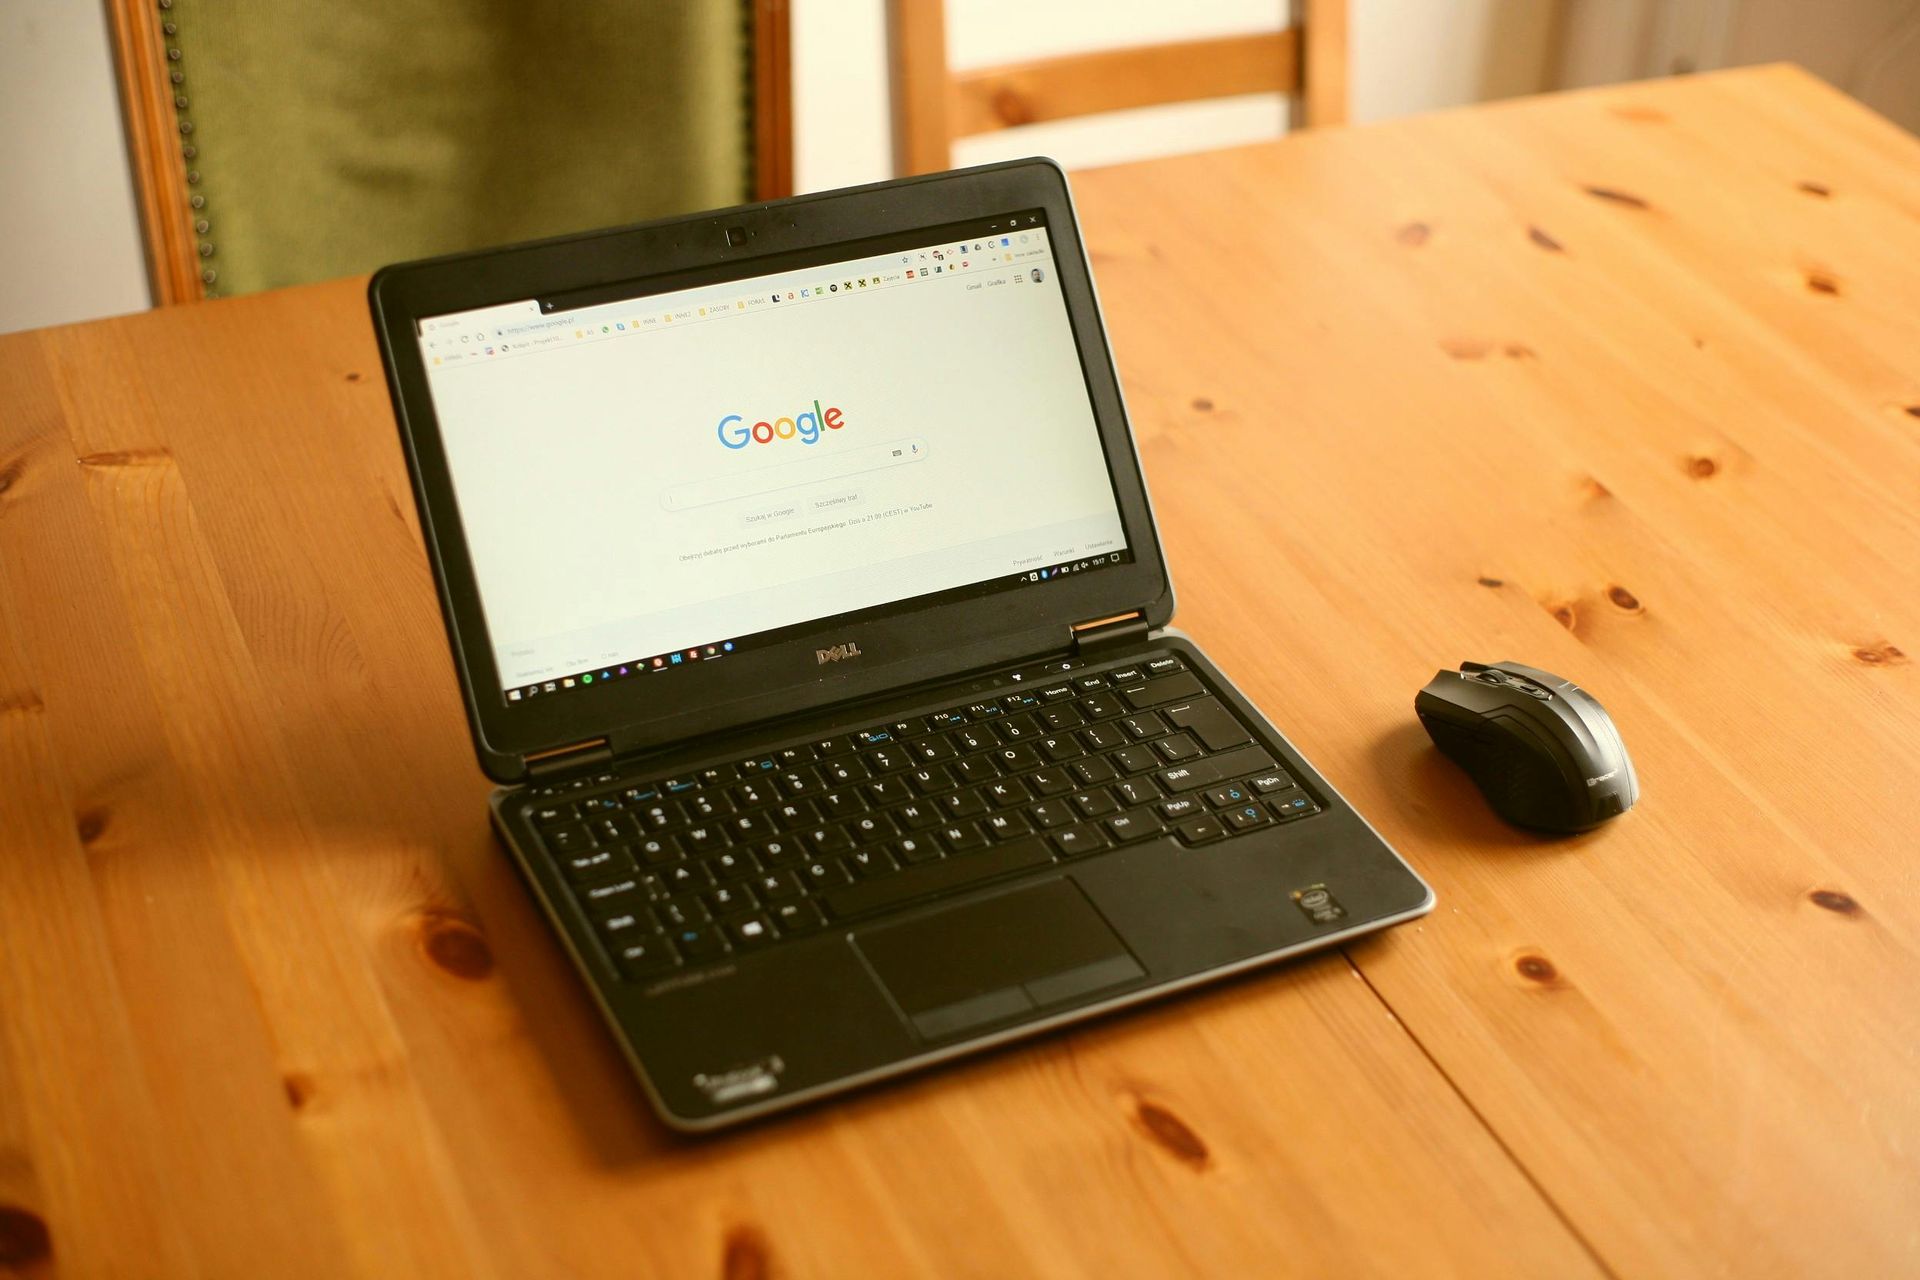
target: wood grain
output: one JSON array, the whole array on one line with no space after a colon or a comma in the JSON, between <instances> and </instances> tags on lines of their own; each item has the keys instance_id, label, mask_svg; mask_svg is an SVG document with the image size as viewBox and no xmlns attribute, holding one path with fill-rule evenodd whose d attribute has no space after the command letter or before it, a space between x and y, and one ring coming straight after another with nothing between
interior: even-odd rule
<instances>
[{"instance_id":1,"label":"wood grain","mask_svg":"<svg viewBox=\"0 0 1920 1280\"><path fill-rule=\"evenodd\" d=\"M188 203L188 165L183 155L174 98L185 89L170 80L172 73L184 74L183 64L169 59L166 36L161 27L169 18L152 0L107 0L106 9L134 189L138 206L149 282L155 306L197 301L206 295L193 212Z\"/></svg>"},{"instance_id":2,"label":"wood grain","mask_svg":"<svg viewBox=\"0 0 1920 1280\"><path fill-rule=\"evenodd\" d=\"M1435 915L1363 945L709 1142L659 1129L490 833L357 280L0 339L0 1185L0 1266L25 1275L538 1275L1907 1274L1920 1267L1920 921L1910 809L1920 766L1920 145L1799 72L1775 68L1535 100L1082 176L1075 186L1181 601L1180 620L1438 887ZM1631 815L1577 841L1539 841L1503 828L1412 722L1411 693L1439 666L1511 655L1578 677L1608 702L1637 757L1646 797Z\"/></svg>"}]
</instances>

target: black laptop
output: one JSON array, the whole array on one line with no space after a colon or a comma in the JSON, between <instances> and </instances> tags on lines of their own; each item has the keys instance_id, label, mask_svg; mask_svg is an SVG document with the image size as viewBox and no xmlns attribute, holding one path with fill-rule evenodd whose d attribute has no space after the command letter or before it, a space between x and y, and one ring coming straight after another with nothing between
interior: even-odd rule
<instances>
[{"instance_id":1,"label":"black laptop","mask_svg":"<svg viewBox=\"0 0 1920 1280\"><path fill-rule=\"evenodd\" d=\"M383 269L369 294L476 751L496 790L491 816L664 1120L688 1131L723 1126L1125 1006L1425 914L1432 892L1192 643L1169 628L1174 600L1063 173L1033 159Z\"/></svg>"}]
</instances>

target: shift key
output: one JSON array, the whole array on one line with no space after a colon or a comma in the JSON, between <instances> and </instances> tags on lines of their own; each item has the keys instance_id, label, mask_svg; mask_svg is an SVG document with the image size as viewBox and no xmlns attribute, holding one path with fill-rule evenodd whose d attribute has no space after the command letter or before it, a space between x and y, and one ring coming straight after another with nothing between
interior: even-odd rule
<instances>
[{"instance_id":1,"label":"shift key","mask_svg":"<svg viewBox=\"0 0 1920 1280\"><path fill-rule=\"evenodd\" d=\"M1257 746L1246 746L1219 755L1190 762L1160 771L1156 776L1165 789L1176 794L1211 785L1222 780L1233 779L1271 767L1274 762L1269 753Z\"/></svg>"}]
</instances>

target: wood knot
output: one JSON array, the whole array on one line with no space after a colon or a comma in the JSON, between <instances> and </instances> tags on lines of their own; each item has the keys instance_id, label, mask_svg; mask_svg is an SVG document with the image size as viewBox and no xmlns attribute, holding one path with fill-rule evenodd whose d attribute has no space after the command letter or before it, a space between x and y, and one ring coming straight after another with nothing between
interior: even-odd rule
<instances>
[{"instance_id":1,"label":"wood knot","mask_svg":"<svg viewBox=\"0 0 1920 1280\"><path fill-rule=\"evenodd\" d=\"M1592 185L1587 185L1582 188L1585 193L1600 200L1639 210L1647 210L1651 207L1645 199L1637 195L1617 189Z\"/></svg>"},{"instance_id":2,"label":"wood knot","mask_svg":"<svg viewBox=\"0 0 1920 1280\"><path fill-rule=\"evenodd\" d=\"M1836 277L1824 271L1813 270L1805 273L1805 284L1808 290L1825 295L1838 296L1843 292Z\"/></svg>"},{"instance_id":3,"label":"wood knot","mask_svg":"<svg viewBox=\"0 0 1920 1280\"><path fill-rule=\"evenodd\" d=\"M422 914L419 924L421 946L430 960L448 973L468 981L477 981L489 976L495 961L489 946L477 928L465 919L449 913L435 911Z\"/></svg>"},{"instance_id":4,"label":"wood knot","mask_svg":"<svg viewBox=\"0 0 1920 1280\"><path fill-rule=\"evenodd\" d=\"M21 479L25 469L25 457L17 457L0 466L0 495L4 495L9 490Z\"/></svg>"},{"instance_id":5,"label":"wood knot","mask_svg":"<svg viewBox=\"0 0 1920 1280\"><path fill-rule=\"evenodd\" d=\"M1564 249L1561 243L1543 229L1536 225L1530 225L1528 229L1528 236L1532 243L1546 251L1554 253L1563 253Z\"/></svg>"},{"instance_id":6,"label":"wood knot","mask_svg":"<svg viewBox=\"0 0 1920 1280\"><path fill-rule=\"evenodd\" d=\"M1920 420L1920 403L1904 406L1904 412L1910 416Z\"/></svg>"},{"instance_id":7,"label":"wood knot","mask_svg":"<svg viewBox=\"0 0 1920 1280\"><path fill-rule=\"evenodd\" d=\"M1574 605L1570 603L1560 603L1549 606L1549 610L1553 617L1564 627L1571 632L1577 631L1578 619Z\"/></svg>"},{"instance_id":8,"label":"wood knot","mask_svg":"<svg viewBox=\"0 0 1920 1280\"><path fill-rule=\"evenodd\" d=\"M1026 100L1014 89L1002 87L992 98L992 107L995 117L1005 125L1014 126L1032 123L1032 113Z\"/></svg>"},{"instance_id":9,"label":"wood knot","mask_svg":"<svg viewBox=\"0 0 1920 1280\"><path fill-rule=\"evenodd\" d=\"M93 808L82 812L76 819L76 832L81 844L89 846L97 842L106 831L109 823L109 815L107 810L100 808Z\"/></svg>"},{"instance_id":10,"label":"wood knot","mask_svg":"<svg viewBox=\"0 0 1920 1280\"><path fill-rule=\"evenodd\" d=\"M1499 588L1505 585L1504 580L1496 577L1482 575L1475 580L1480 586L1491 588Z\"/></svg>"},{"instance_id":11,"label":"wood knot","mask_svg":"<svg viewBox=\"0 0 1920 1280\"><path fill-rule=\"evenodd\" d=\"M730 1228L723 1243L721 1273L723 1280L763 1280L771 1274L771 1262L770 1251L763 1235L755 1228L743 1225Z\"/></svg>"},{"instance_id":12,"label":"wood knot","mask_svg":"<svg viewBox=\"0 0 1920 1280\"><path fill-rule=\"evenodd\" d=\"M1404 225L1396 231L1395 237L1398 242L1404 245L1416 247L1426 244L1431 239L1432 229L1428 223L1416 221Z\"/></svg>"},{"instance_id":13,"label":"wood knot","mask_svg":"<svg viewBox=\"0 0 1920 1280\"><path fill-rule=\"evenodd\" d=\"M345 374L345 380L350 383L356 383L362 379L362 374L357 371L350 371Z\"/></svg>"},{"instance_id":14,"label":"wood knot","mask_svg":"<svg viewBox=\"0 0 1920 1280\"><path fill-rule=\"evenodd\" d=\"M1816 889L1809 893L1808 897L1814 904L1835 913L1850 916L1858 916L1862 910L1856 900L1844 892L1825 889Z\"/></svg>"},{"instance_id":15,"label":"wood knot","mask_svg":"<svg viewBox=\"0 0 1920 1280\"><path fill-rule=\"evenodd\" d=\"M1203 1140L1181 1119L1165 1107L1149 1100L1142 1099L1136 1102L1135 1116L1143 1132L1155 1143L1196 1172L1205 1170L1210 1162L1210 1152Z\"/></svg>"},{"instance_id":16,"label":"wood knot","mask_svg":"<svg viewBox=\"0 0 1920 1280\"><path fill-rule=\"evenodd\" d=\"M1557 969L1546 957L1532 953L1526 953L1517 957L1514 962L1514 968L1521 976L1529 981L1545 985L1553 984L1560 978Z\"/></svg>"},{"instance_id":17,"label":"wood knot","mask_svg":"<svg viewBox=\"0 0 1920 1280\"><path fill-rule=\"evenodd\" d=\"M1702 480L1710 478L1716 474L1719 468L1717 463L1711 456L1695 455L1685 459L1685 472L1693 479Z\"/></svg>"},{"instance_id":18,"label":"wood knot","mask_svg":"<svg viewBox=\"0 0 1920 1280\"><path fill-rule=\"evenodd\" d=\"M1212 412L1215 407L1214 402L1208 397L1195 397L1191 402L1191 407L1198 412Z\"/></svg>"},{"instance_id":19,"label":"wood knot","mask_svg":"<svg viewBox=\"0 0 1920 1280\"><path fill-rule=\"evenodd\" d=\"M1618 608L1629 611L1640 611L1643 607L1635 595L1623 586L1613 585L1608 588L1607 595L1609 600Z\"/></svg>"},{"instance_id":20,"label":"wood knot","mask_svg":"<svg viewBox=\"0 0 1920 1280\"><path fill-rule=\"evenodd\" d=\"M1537 359L1537 353L1530 347L1524 344L1515 342L1508 342L1502 348L1503 355L1511 359Z\"/></svg>"},{"instance_id":21,"label":"wood knot","mask_svg":"<svg viewBox=\"0 0 1920 1280\"><path fill-rule=\"evenodd\" d=\"M283 1089L290 1108L296 1111L304 1109L312 1099L316 1091L316 1086L311 1077L299 1072L287 1072L282 1079Z\"/></svg>"},{"instance_id":22,"label":"wood knot","mask_svg":"<svg viewBox=\"0 0 1920 1280\"><path fill-rule=\"evenodd\" d=\"M0 1205L0 1265L21 1266L47 1259L52 1253L50 1233L44 1221L38 1214L18 1206Z\"/></svg>"},{"instance_id":23,"label":"wood knot","mask_svg":"<svg viewBox=\"0 0 1920 1280\"><path fill-rule=\"evenodd\" d=\"M1441 340L1440 345L1449 357L1456 360L1480 360L1485 358L1493 348L1493 344L1485 340L1469 338L1450 338Z\"/></svg>"},{"instance_id":24,"label":"wood knot","mask_svg":"<svg viewBox=\"0 0 1920 1280\"><path fill-rule=\"evenodd\" d=\"M1830 197L1832 193L1830 188L1824 184L1810 180L1802 180L1797 185L1797 189L1804 193L1825 199Z\"/></svg>"},{"instance_id":25,"label":"wood knot","mask_svg":"<svg viewBox=\"0 0 1920 1280\"><path fill-rule=\"evenodd\" d=\"M1852 655L1855 660L1867 665L1878 666L1899 664L1905 662L1906 656L1903 651L1891 644L1883 642L1860 646L1852 649Z\"/></svg>"}]
</instances>

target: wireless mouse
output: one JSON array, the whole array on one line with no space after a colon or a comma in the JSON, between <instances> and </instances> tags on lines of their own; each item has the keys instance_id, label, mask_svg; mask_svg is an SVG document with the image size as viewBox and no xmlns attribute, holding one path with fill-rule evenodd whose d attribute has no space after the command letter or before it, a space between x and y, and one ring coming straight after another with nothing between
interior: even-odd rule
<instances>
[{"instance_id":1,"label":"wireless mouse","mask_svg":"<svg viewBox=\"0 0 1920 1280\"><path fill-rule=\"evenodd\" d=\"M1415 711L1438 749L1465 769L1496 812L1514 825L1554 832L1582 832L1626 811L1638 798L1637 777L1621 737L1601 703L1572 682L1542 670L1512 662L1489 664L1463 662L1458 671L1441 671L1416 695Z\"/></svg>"}]
</instances>

